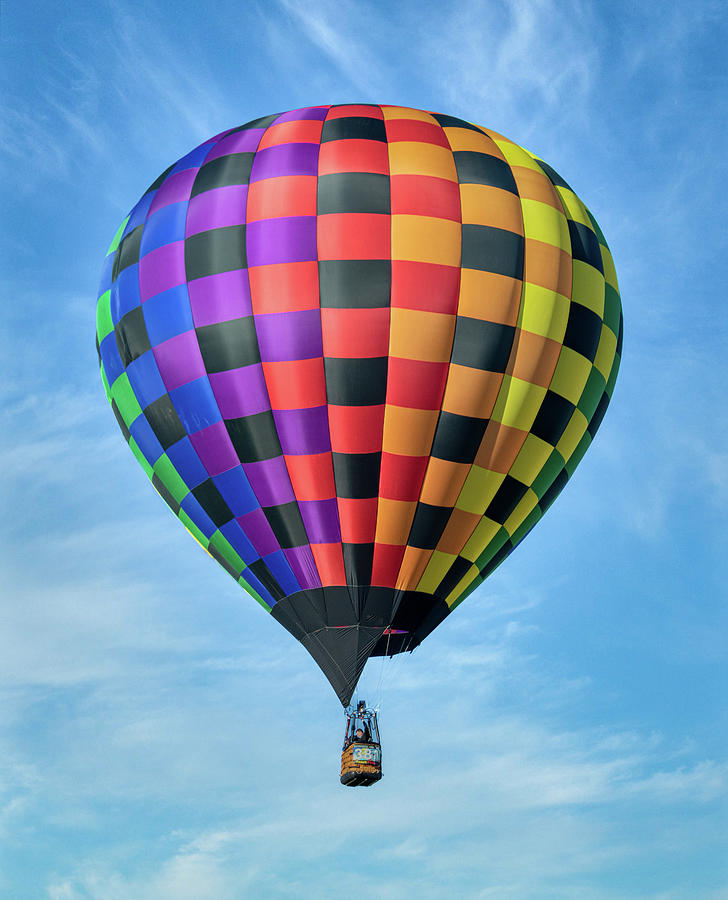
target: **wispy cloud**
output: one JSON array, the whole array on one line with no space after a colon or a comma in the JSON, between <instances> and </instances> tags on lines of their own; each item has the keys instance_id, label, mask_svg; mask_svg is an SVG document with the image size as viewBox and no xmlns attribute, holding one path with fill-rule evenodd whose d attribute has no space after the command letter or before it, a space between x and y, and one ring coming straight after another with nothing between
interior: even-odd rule
<instances>
[{"instance_id":1,"label":"wispy cloud","mask_svg":"<svg viewBox=\"0 0 728 900\"><path fill-rule=\"evenodd\" d=\"M268 20L268 29L277 35L278 40L286 39L291 47L297 43L302 35L310 42L318 53L323 55L329 65L333 65L350 86L359 91L364 99L372 99L386 84L391 77L391 66L386 57L386 22L380 11L374 7L367 8L361 4L349 2L332 3L327 0L303 6L290 0L277 0L295 27L292 31L284 32L279 21ZM362 29L362 18L366 19L366 30ZM391 9L387 15L397 14Z\"/></svg>"},{"instance_id":2,"label":"wispy cloud","mask_svg":"<svg viewBox=\"0 0 728 900\"><path fill-rule=\"evenodd\" d=\"M671 818L671 804L705 805L725 797L726 766L709 763L643 778L641 767L650 762L656 749L624 755L607 751L598 735L587 732L557 733L535 728L521 717L504 718L433 741L424 736L416 741L418 764L430 773L418 792L406 759L390 763L391 784L365 796L338 793L317 780L304 791L292 786L285 796L269 800L269 812L230 822L224 827L170 840L175 848L151 871L125 877L91 858L51 888L77 891L71 897L113 898L116 889L139 898L234 897L243 884L251 893L273 897L292 896L314 882L316 897L337 897L342 890L369 889L391 898L452 896L453 889L468 896L625 898L650 896L639 890L586 887L595 871L624 864L635 865L643 845L652 852L675 853L676 830L686 836L690 827ZM388 757L414 746L402 727L396 727ZM351 870L353 859L365 849L368 866ZM649 833L639 835L646 809L652 814ZM700 829L709 829L716 810L709 806ZM433 769L433 761L447 752L449 766ZM381 893L381 866L388 869L386 893ZM179 880L183 872L190 894Z\"/></svg>"},{"instance_id":3,"label":"wispy cloud","mask_svg":"<svg viewBox=\"0 0 728 900\"><path fill-rule=\"evenodd\" d=\"M549 125L563 125L582 116L594 81L598 76L600 62L593 43L587 40L591 26L587 7L577 3L557 3L547 0L531 3L515 0L494 4L472 0L456 7L437 27L427 28L426 45L442 75L441 84L451 108L470 112L470 117L481 117L483 124L499 129L518 124L519 140L526 142Z\"/></svg>"},{"instance_id":4,"label":"wispy cloud","mask_svg":"<svg viewBox=\"0 0 728 900\"><path fill-rule=\"evenodd\" d=\"M444 15L441 7L407 3L385 9L376 3L331 3L326 0L304 6L285 0L278 0L297 30L284 33L280 21L271 17L268 28L293 51L302 34L350 86L362 92L366 98L395 103L439 103L445 112L453 112L495 128L519 122L522 141L544 129L546 121L555 119L562 125L583 117L594 79L598 77L600 61L589 35L594 25L587 7L579 3L562 4L547 0L532 3L510 0L495 4L472 0L452 5ZM434 74L419 91L415 75L418 70Z\"/></svg>"},{"instance_id":5,"label":"wispy cloud","mask_svg":"<svg viewBox=\"0 0 728 900\"><path fill-rule=\"evenodd\" d=\"M29 60L30 73L37 65L39 70L33 81L33 103L10 96L0 121L4 170L19 191L36 193L48 184L79 178L80 173L115 196L115 179L108 177L122 152L135 167L153 160L162 135L165 140L165 163L171 147L178 146L179 156L207 136L236 123L236 114L205 59L194 52L194 40L186 53L171 41L155 10L136 10L132 16L123 6L111 5L108 10L109 26L99 31L82 15L72 26L56 30L53 63L40 68L40 59ZM134 198L121 196L120 203L126 209ZM104 107L112 103L114 114L110 119Z\"/></svg>"},{"instance_id":6,"label":"wispy cloud","mask_svg":"<svg viewBox=\"0 0 728 900\"><path fill-rule=\"evenodd\" d=\"M317 897L366 888L391 898L465 896L644 899L644 890L594 888L596 874L605 868L635 864L643 846L651 855L693 853L695 829L708 834L728 793L726 761L701 758L695 746L671 746L662 736L606 727L573 727L569 704L588 702L592 685L553 674L521 646L538 603L523 601L503 587L490 603L475 603L415 654L395 661L401 676L389 685L384 715L385 782L366 794L348 792L336 785L338 719L316 724L305 709L319 710L316 670L289 636L281 633L269 649L259 642L270 620L245 615L252 634L233 634L223 608L193 637L184 620L172 625L175 602L189 603L194 595L154 596L154 583L139 583L133 593L89 580L70 588L40 590L37 581L4 618L3 658L6 712L36 723L33 751L11 741L5 758L16 760L5 774L4 828L17 832L43 808L50 827L72 828L84 847L73 864L64 862L47 886L48 897L60 900L182 900L233 900L243 891L273 898L301 894L315 881ZM176 828L156 837L153 852L142 851L145 830L114 847L89 839L109 824L109 809L121 808L124 816L149 816L152 800L175 805ZM303 701L302 715L270 718L265 712L279 702L283 684ZM45 714L61 701L69 724ZM290 775L305 760L305 783ZM364 846L369 863L362 870L357 855ZM200 808L208 810L205 827L198 826ZM687 850L673 848L682 833Z\"/></svg>"},{"instance_id":7,"label":"wispy cloud","mask_svg":"<svg viewBox=\"0 0 728 900\"><path fill-rule=\"evenodd\" d=\"M116 31L110 47L114 60L116 89L120 103L127 116L126 126L137 139L143 139L146 119L138 115L142 104L151 104L158 114L156 129L168 139L170 135L192 135L200 141L226 126L219 124L230 115L229 98L221 92L219 83L203 57L195 54L193 45L183 51L166 38L152 11L140 16L119 10L116 16ZM236 123L228 120L228 126Z\"/></svg>"}]
</instances>

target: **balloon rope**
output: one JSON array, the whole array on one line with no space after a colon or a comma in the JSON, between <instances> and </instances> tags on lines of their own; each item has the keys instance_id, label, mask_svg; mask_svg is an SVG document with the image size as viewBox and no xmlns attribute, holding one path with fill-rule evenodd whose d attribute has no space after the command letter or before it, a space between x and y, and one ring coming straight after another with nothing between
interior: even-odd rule
<instances>
[{"instance_id":1,"label":"balloon rope","mask_svg":"<svg viewBox=\"0 0 728 900\"><path fill-rule=\"evenodd\" d=\"M387 640L385 649L385 653L382 657L382 662L380 668L379 678L375 694L377 698L377 709L379 709L383 701L383 690L382 686L385 666L388 655L389 646L391 638L391 626L390 624L387 635Z\"/></svg>"}]
</instances>

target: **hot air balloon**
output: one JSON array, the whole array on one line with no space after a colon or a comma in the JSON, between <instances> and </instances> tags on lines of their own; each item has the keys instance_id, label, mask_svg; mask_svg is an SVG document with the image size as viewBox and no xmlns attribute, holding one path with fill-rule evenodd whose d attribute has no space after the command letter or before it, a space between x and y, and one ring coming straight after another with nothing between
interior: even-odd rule
<instances>
[{"instance_id":1,"label":"hot air balloon","mask_svg":"<svg viewBox=\"0 0 728 900\"><path fill-rule=\"evenodd\" d=\"M97 344L106 395L129 446L163 500L209 554L310 652L346 707L368 657L412 651L513 551L557 497L586 451L604 416L616 379L622 347L622 314L614 265L604 237L588 209L553 168L501 135L455 117L396 106L359 104L311 107L260 118L203 142L159 176L124 220L108 251L97 305Z\"/></svg>"}]
</instances>

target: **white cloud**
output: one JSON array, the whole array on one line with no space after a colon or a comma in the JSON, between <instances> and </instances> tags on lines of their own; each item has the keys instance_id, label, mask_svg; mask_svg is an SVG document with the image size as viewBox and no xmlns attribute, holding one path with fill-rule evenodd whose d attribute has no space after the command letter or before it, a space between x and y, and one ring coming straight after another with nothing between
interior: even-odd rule
<instances>
[{"instance_id":1,"label":"white cloud","mask_svg":"<svg viewBox=\"0 0 728 900\"><path fill-rule=\"evenodd\" d=\"M391 763L382 785L363 795L338 789L306 767L314 780L302 785L299 778L289 779L287 791L276 796L268 793L265 813L259 805L250 817L173 841L175 849L149 872L146 866L124 877L93 858L58 882L96 900L113 900L117 895L168 900L236 897L243 888L259 896L284 897L309 892L323 898L339 896L342 890L370 890L383 897L447 897L458 891L462 896L612 898L652 896L642 892L613 892L593 886L593 875L607 867L632 865L647 846L652 855L674 851L673 843L687 837L691 828L710 828L710 815L684 821L668 812L672 803L694 806L725 798L725 767L704 764L644 779L639 772L654 751L629 757L606 753L600 737L587 731L557 734L534 726L522 717L496 720L433 743L409 738L402 723L387 750L405 757ZM644 816L649 816L649 833L639 836ZM312 748L305 741L297 746L306 759ZM416 754L416 772L407 756Z\"/></svg>"},{"instance_id":2,"label":"white cloud","mask_svg":"<svg viewBox=\"0 0 728 900\"><path fill-rule=\"evenodd\" d=\"M519 646L536 606L523 604L503 589L497 603L478 602L411 656L396 660L400 680L389 688L384 711L385 781L368 792L351 792L336 785L340 722L333 697L299 647L284 633L270 650L259 642L269 621L261 616L248 638L229 633L225 619L193 635L184 620L171 627L172 603L155 601L148 587L131 597L111 591L94 612L94 590L57 595L46 626L42 611L52 597L40 595L36 619L31 598L23 600L25 629L10 629L2 655L17 687L14 711L37 722L33 751L9 747L19 760L6 776L5 828L19 830L43 808L49 827L73 828L79 834L97 834L113 809L135 817L151 815L153 804L174 805L175 830L156 835L153 846L143 849L145 828L86 847L60 869L47 887L50 900L233 900L243 891L270 898L304 895L313 882L320 898L339 897L341 891L367 890L387 898L465 896L495 896L524 900L533 896L621 900L646 894L614 893L593 886L604 867L632 865L643 847L655 859L680 836L711 828L717 805L726 801L726 761L700 759L698 746L673 747L658 735L601 727L569 727L568 698L588 701L592 688L587 678L577 685L549 671ZM63 702L66 722L41 712ZM510 692L511 679L521 680L526 697ZM280 715L270 712L288 698Z\"/></svg>"},{"instance_id":3,"label":"white cloud","mask_svg":"<svg viewBox=\"0 0 728 900\"><path fill-rule=\"evenodd\" d=\"M195 55L191 46L186 53L164 36L152 12L140 16L136 10L133 15L125 12L116 13L114 40L109 42L115 65L115 82L120 100L127 117L126 127L142 141L147 117L139 115L141 103L151 107L159 114L154 128L157 133L166 132L167 142L170 135L192 135L200 141L221 130L219 123L230 112L226 93L220 92L215 76L201 55ZM227 121L222 127L230 127L236 123Z\"/></svg>"},{"instance_id":4,"label":"white cloud","mask_svg":"<svg viewBox=\"0 0 728 900\"><path fill-rule=\"evenodd\" d=\"M284 9L290 20L325 58L327 62L342 74L348 83L361 92L365 98L370 98L386 85L390 67L381 51L385 46L386 25L381 14L374 8L365 9L361 4L347 1L334 3L324 1L317 4L307 4L305 8L291 0L279 0L280 6ZM270 19L267 27L279 40L295 43L300 40L300 34L284 31L279 23ZM362 19L367 21L366 34L362 33ZM294 60L296 55L290 54L289 59Z\"/></svg>"},{"instance_id":5,"label":"white cloud","mask_svg":"<svg viewBox=\"0 0 728 900\"><path fill-rule=\"evenodd\" d=\"M443 106L441 111L464 116L496 129L518 124L517 140L524 141L558 122L559 127L583 123L592 86L601 65L594 43L588 39L594 26L587 7L578 3L563 4L547 0L530 3L514 0L498 3L468 0L450 6L445 15L440 7L406 3L384 9L376 3L331 3L326 0L304 6L284 0L278 2L298 31L292 31L271 16L267 25L272 38L287 48L286 65L300 65L300 35L304 36L344 80L372 101ZM340 95L340 85L309 68L308 80ZM418 71L427 72L429 77L418 85Z\"/></svg>"},{"instance_id":6,"label":"white cloud","mask_svg":"<svg viewBox=\"0 0 728 900\"><path fill-rule=\"evenodd\" d=\"M120 210L127 211L134 197L124 193L129 184L110 177L110 171L117 173L119 153L125 154L124 172L151 180L150 167L159 159L160 136L164 135L164 165L176 146L180 157L202 139L236 123L240 107L231 106L227 91L221 91L214 70L209 68L203 55L195 53L195 40L191 38L186 52L167 37L158 12L148 8L129 11L118 5L109 5L103 27L91 24L88 16L78 14L72 24L67 22L55 32L52 61L29 55L26 76L32 86L32 105L25 93L11 94L0 121L5 176L19 192L39 195L48 185L74 181L93 186L97 203L100 195L113 198ZM147 183L137 184L140 194Z\"/></svg>"},{"instance_id":7,"label":"white cloud","mask_svg":"<svg viewBox=\"0 0 728 900\"><path fill-rule=\"evenodd\" d=\"M515 139L524 142L545 129L549 121L562 126L583 116L594 78L598 75L599 61L593 43L585 39L591 28L586 8L580 4L563 4L542 0L533 4L517 0L496 4L473 0L456 6L454 15L447 17L441 29L429 28L429 46L437 58L448 100L455 109L472 109L471 117L482 116L484 124L497 129L506 123L523 123L527 129Z\"/></svg>"}]
</instances>

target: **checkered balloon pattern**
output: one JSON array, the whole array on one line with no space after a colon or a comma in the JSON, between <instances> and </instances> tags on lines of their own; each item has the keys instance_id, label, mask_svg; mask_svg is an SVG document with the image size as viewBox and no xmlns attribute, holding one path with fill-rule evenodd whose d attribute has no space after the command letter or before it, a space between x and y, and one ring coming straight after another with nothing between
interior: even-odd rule
<instances>
[{"instance_id":1,"label":"checkered balloon pattern","mask_svg":"<svg viewBox=\"0 0 728 900\"><path fill-rule=\"evenodd\" d=\"M553 169L501 135L456 118L402 107L359 104L311 107L262 118L212 137L175 163L152 184L119 228L107 255L97 308L97 343L104 387L125 439L158 492L200 544L308 649L346 705L368 657L412 650L513 551L561 491L599 428L615 384L622 347L622 316L614 265L603 235L588 209Z\"/></svg>"}]
</instances>

